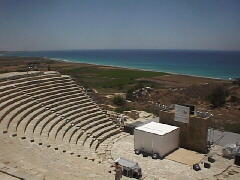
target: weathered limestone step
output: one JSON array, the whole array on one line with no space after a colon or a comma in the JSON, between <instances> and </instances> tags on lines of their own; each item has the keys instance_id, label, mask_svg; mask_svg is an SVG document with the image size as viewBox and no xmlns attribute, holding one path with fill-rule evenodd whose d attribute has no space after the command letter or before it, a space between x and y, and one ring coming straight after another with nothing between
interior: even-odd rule
<instances>
[{"instance_id":1,"label":"weathered limestone step","mask_svg":"<svg viewBox=\"0 0 240 180\"><path fill-rule=\"evenodd\" d=\"M55 116L52 116L52 119L48 119L47 118L44 122L44 118L46 118L46 116L42 119L41 120L39 124L40 128L39 133L40 131L40 135L43 130L43 128L47 126L47 123L51 121L52 120L53 120L54 117L57 117ZM53 113L56 113L56 111L51 109L49 110ZM74 103L78 103L81 101L76 101L78 102L74 102ZM68 103L64 104L67 106L68 106Z\"/></svg>"},{"instance_id":2,"label":"weathered limestone step","mask_svg":"<svg viewBox=\"0 0 240 180\"><path fill-rule=\"evenodd\" d=\"M26 95L19 95L15 97L12 97L12 98L1 103L0 111L4 110L6 107L10 106L15 103L18 103L18 101L25 100L26 98L30 98Z\"/></svg>"},{"instance_id":3,"label":"weathered limestone step","mask_svg":"<svg viewBox=\"0 0 240 180\"><path fill-rule=\"evenodd\" d=\"M117 127L114 123L113 125L103 128L100 130L92 134L94 135L91 135L95 138L98 138L105 133L108 133L109 131L117 129Z\"/></svg>"},{"instance_id":4,"label":"weathered limestone step","mask_svg":"<svg viewBox=\"0 0 240 180\"><path fill-rule=\"evenodd\" d=\"M81 156L82 158L94 161L97 161L95 162L99 161L99 159L96 153L90 149L86 148L83 146L76 146L76 144L71 144L70 147L71 147L71 151L76 154Z\"/></svg>"},{"instance_id":5,"label":"weathered limestone step","mask_svg":"<svg viewBox=\"0 0 240 180\"><path fill-rule=\"evenodd\" d=\"M46 107L42 107L40 108L35 111L31 113L21 121L22 122L18 125L17 130L17 131L20 136L24 136L26 131L31 132L32 132L31 135L33 132L30 127L34 128L33 127L34 125L33 123L37 121L40 115L44 113L49 113L49 114L51 113L44 108ZM28 135L30 135L29 133Z\"/></svg>"},{"instance_id":6,"label":"weathered limestone step","mask_svg":"<svg viewBox=\"0 0 240 180\"><path fill-rule=\"evenodd\" d=\"M8 96L17 92L18 92L14 85L9 85L7 86L0 86L0 98L5 98L3 97Z\"/></svg>"},{"instance_id":7,"label":"weathered limestone step","mask_svg":"<svg viewBox=\"0 0 240 180\"><path fill-rule=\"evenodd\" d=\"M86 131L82 128L84 124L86 124L90 121L95 121L93 120L98 119L104 117L104 116L101 111L97 111L100 109L96 108L95 111L90 114L90 113L85 115L78 119L77 119L71 123L71 126L68 126L66 130L61 132L64 132L62 136L61 135L62 140L64 138L68 140L70 142L72 137L73 137L76 132L77 129L71 129L73 128L71 127L76 128L74 127L79 128L85 132ZM72 131L69 131L70 130Z\"/></svg>"},{"instance_id":8,"label":"weathered limestone step","mask_svg":"<svg viewBox=\"0 0 240 180\"><path fill-rule=\"evenodd\" d=\"M39 105L37 101L31 101L27 102L28 103L21 105L23 106L19 106L9 113L8 116L10 118L8 123L7 125L7 129L9 129L10 130L12 126L14 128L18 122L17 121L21 118L17 118L20 114L26 110L27 110L31 107L38 105ZM9 132L16 133L16 127L15 130Z\"/></svg>"},{"instance_id":9,"label":"weathered limestone step","mask_svg":"<svg viewBox=\"0 0 240 180\"><path fill-rule=\"evenodd\" d=\"M0 81L1 79L0 84L2 86L10 84L13 84L19 82L26 81L28 79L38 78L38 76L44 76L43 73L40 72L36 73L27 74L23 72L21 72L23 74L20 74L20 72L15 72L13 73L7 73L1 74ZM2 77L5 76L4 78Z\"/></svg>"},{"instance_id":10,"label":"weathered limestone step","mask_svg":"<svg viewBox=\"0 0 240 180\"><path fill-rule=\"evenodd\" d=\"M61 89L63 90L70 89L79 89L79 87L77 85L71 84L70 85L66 84L54 84L48 87L49 86L42 86L40 89L39 87L31 89L30 88L26 88L26 90L20 89L24 94L27 94L32 96L40 94L40 93L49 92Z\"/></svg>"},{"instance_id":11,"label":"weathered limestone step","mask_svg":"<svg viewBox=\"0 0 240 180\"><path fill-rule=\"evenodd\" d=\"M1 93L0 94L0 103L4 102L15 97L18 97L16 96L23 94L20 92L19 91L16 87L12 86L10 87L12 88Z\"/></svg>"},{"instance_id":12,"label":"weathered limestone step","mask_svg":"<svg viewBox=\"0 0 240 180\"><path fill-rule=\"evenodd\" d=\"M26 129L26 133L25 131L26 136L27 136L33 139L35 137L36 139L36 137L40 139L41 139L40 131L39 133L37 133L35 132L38 125L40 124L43 117L47 117L52 116L53 113L50 111L46 109L45 110L44 112L40 114L32 120L29 124Z\"/></svg>"},{"instance_id":13,"label":"weathered limestone step","mask_svg":"<svg viewBox=\"0 0 240 180\"><path fill-rule=\"evenodd\" d=\"M60 95L65 92L72 93L78 93L81 91L77 88L75 87L73 88L63 89L59 89L57 88L56 90L52 91L47 91L43 93L40 95L34 95L33 97L37 99L39 99L47 96L54 95ZM29 96L31 96L30 94Z\"/></svg>"},{"instance_id":14,"label":"weathered limestone step","mask_svg":"<svg viewBox=\"0 0 240 180\"><path fill-rule=\"evenodd\" d=\"M51 108L50 106L51 110L53 110L55 112L57 112L63 114L63 112L65 112L69 110L73 110L77 109L85 104L89 102L89 100L87 99L82 99L78 101L75 101L75 100L68 103L65 103L65 104L53 107Z\"/></svg>"},{"instance_id":15,"label":"weathered limestone step","mask_svg":"<svg viewBox=\"0 0 240 180\"><path fill-rule=\"evenodd\" d=\"M107 119L107 123L105 119L105 122L101 123L97 122L100 124L95 124L97 125L93 126L89 129L88 129L86 133L91 136L94 137L94 133L102 129L110 126L114 124L113 123ZM90 136L88 136L84 139L83 140L84 142L88 139L86 138Z\"/></svg>"},{"instance_id":16,"label":"weathered limestone step","mask_svg":"<svg viewBox=\"0 0 240 180\"><path fill-rule=\"evenodd\" d=\"M46 109L43 107L40 109L42 110L40 113L38 109L38 113L33 115L32 113L29 115L27 115L31 117L29 119L31 119L26 122L28 123L24 125L26 126L30 123L32 119L36 117L38 115L42 113L43 109L43 108ZM57 97L61 95L59 94L57 95L53 95L53 97ZM28 119L27 117L24 119ZM49 97L48 96L48 98L49 98ZM31 116L31 114L32 114L32 115ZM26 129L26 128L25 127L25 129Z\"/></svg>"},{"instance_id":17,"label":"weathered limestone step","mask_svg":"<svg viewBox=\"0 0 240 180\"><path fill-rule=\"evenodd\" d=\"M119 133L120 131L120 129L112 129L114 130L108 131L108 132L103 134L99 137L97 139L98 142L96 146L95 145L95 149L96 151L98 147L103 141L112 136ZM94 142L93 140L91 143L91 146Z\"/></svg>"},{"instance_id":18,"label":"weathered limestone step","mask_svg":"<svg viewBox=\"0 0 240 180\"><path fill-rule=\"evenodd\" d=\"M67 121L70 117L71 118L72 115L82 115L82 113L85 113L82 111L87 111L88 109L96 107L95 106L94 104L93 106L91 102L87 102L87 103L82 104L76 107L70 107L57 112L55 111L54 111L57 115L62 117L63 118ZM81 114L79 114L80 112Z\"/></svg>"},{"instance_id":19,"label":"weathered limestone step","mask_svg":"<svg viewBox=\"0 0 240 180\"><path fill-rule=\"evenodd\" d=\"M31 79L25 79L24 81L14 82L11 84L17 85L15 86L22 87L28 86L44 83L49 81L53 81L64 80L66 80L60 76L56 76L42 75L43 76L39 76L39 78Z\"/></svg>"},{"instance_id":20,"label":"weathered limestone step","mask_svg":"<svg viewBox=\"0 0 240 180\"><path fill-rule=\"evenodd\" d=\"M91 108L82 108L82 112L79 112L78 117L79 118L76 118L72 119L68 118L64 121L60 122L62 123L57 126L59 127L56 127L55 132L54 134L55 138L62 140L63 139L65 135L71 127L77 127L76 124L76 123L85 120L83 119L87 119L92 116L95 115L98 110L99 109L94 107L96 106L92 106ZM67 125L69 126L64 126ZM58 138L59 137L61 138Z\"/></svg>"},{"instance_id":21,"label":"weathered limestone step","mask_svg":"<svg viewBox=\"0 0 240 180\"><path fill-rule=\"evenodd\" d=\"M64 96L60 98L59 97L49 96L45 98L41 99L42 103L38 100L34 100L32 101L37 101L39 104L32 106L32 107L25 110L16 117L17 121L18 119L17 123L13 124L11 129L14 133L15 132L18 126L21 122L25 118L31 113L45 106L53 104L56 101L60 101L65 98L64 97L69 98L67 97L72 97L72 95L68 96L67 94L67 96L63 95Z\"/></svg>"},{"instance_id":22,"label":"weathered limestone step","mask_svg":"<svg viewBox=\"0 0 240 180\"><path fill-rule=\"evenodd\" d=\"M34 100L36 98L44 97L51 94L49 94L49 93L47 94L38 95L38 96L34 98L30 98L29 96L23 95L15 99L12 99L4 103L6 104L2 105L2 107L6 107L4 108L8 107L8 109L4 111L2 109L1 113L2 115L0 120L4 119L5 116L11 111L18 106L19 106L26 103L27 102L31 101L29 100ZM55 95L56 95L55 93L57 92L52 92L50 93Z\"/></svg>"},{"instance_id":23,"label":"weathered limestone step","mask_svg":"<svg viewBox=\"0 0 240 180\"><path fill-rule=\"evenodd\" d=\"M70 103L70 102L83 100L85 97L85 96L78 94L80 95L78 95L74 97L69 97L71 98L61 100L56 102L56 101L52 103L49 105L47 106L51 109L55 107L59 107L58 106Z\"/></svg>"},{"instance_id":24,"label":"weathered limestone step","mask_svg":"<svg viewBox=\"0 0 240 180\"><path fill-rule=\"evenodd\" d=\"M39 80L27 81L26 81L22 83L14 84L16 86L22 89L26 89L27 87L31 89L32 88L41 88L41 86L46 86L57 83L63 83L61 84L68 83L73 83L75 82L70 79L59 77L52 77L50 78L43 78Z\"/></svg>"},{"instance_id":25,"label":"weathered limestone step","mask_svg":"<svg viewBox=\"0 0 240 180\"><path fill-rule=\"evenodd\" d=\"M9 113L15 109L15 108L24 104L32 101L32 99L27 97L28 96L23 97L25 96L22 97L18 99L22 99L23 100L15 101L11 102L11 104L3 109L3 110L0 111L0 127L1 125L3 129L7 130L7 126L8 124L9 118L5 118Z\"/></svg>"}]
</instances>

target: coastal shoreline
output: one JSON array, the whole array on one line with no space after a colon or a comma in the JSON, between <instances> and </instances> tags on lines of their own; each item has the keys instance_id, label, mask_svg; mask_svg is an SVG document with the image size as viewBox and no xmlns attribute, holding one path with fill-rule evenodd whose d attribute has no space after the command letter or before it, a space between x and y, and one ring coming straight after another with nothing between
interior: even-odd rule
<instances>
[{"instance_id":1,"label":"coastal shoreline","mask_svg":"<svg viewBox=\"0 0 240 180\"><path fill-rule=\"evenodd\" d=\"M47 60L51 60L53 61L69 63L78 64L92 65L97 66L102 66L112 68L120 68L130 70L137 70L141 71L152 72L165 73L169 75L175 75L191 77L200 78L210 79L224 81L230 81L230 82L234 79L230 79L218 78L214 77L202 76L190 74L177 73L173 72L163 71L152 70L148 69L136 68L122 66L112 65L108 65L93 63L81 62L77 62L72 60L60 58L41 57L29 56L6 56L3 54L4 55L0 57L9 57L26 58L42 58Z\"/></svg>"},{"instance_id":2,"label":"coastal shoreline","mask_svg":"<svg viewBox=\"0 0 240 180\"><path fill-rule=\"evenodd\" d=\"M94 97L98 102L100 104L110 104L113 102L109 99L105 98L106 95L113 95L117 93L127 93L132 88L143 86L146 87L153 87L154 89L150 98L145 101L147 102L151 101L160 102L166 105L180 103L193 104L199 107L199 109L206 109L210 108L209 102L205 99L214 88L219 87L229 90L230 96L240 99L239 88L230 81L218 79L185 75L163 73L130 68L92 64L88 63L65 61L67 60L57 59L34 57L14 57L0 56L0 73L17 72L25 72L29 70L27 65L32 64L37 67L30 70L37 71L57 71L64 75L68 75L74 79L79 84L95 92ZM213 114L217 115L220 123L227 119L231 122L227 129L229 130L233 129L234 132L238 132L235 127L231 123L237 123L239 119L239 105L228 100L226 107L212 109ZM152 110L149 104L147 103L142 104L141 102L136 102L131 106L137 109L151 112ZM232 112L220 116L222 110ZM235 108L230 110L229 108Z\"/></svg>"},{"instance_id":3,"label":"coastal shoreline","mask_svg":"<svg viewBox=\"0 0 240 180\"><path fill-rule=\"evenodd\" d=\"M149 70L138 68L134 68L122 66L110 65L106 65L94 63L79 62L75 62L70 60L57 58L53 58L43 57L44 58L51 59L49 60L61 61L70 63L83 64L89 65L104 66L112 68L121 68L130 70L134 70L147 71L153 72L166 73L170 75L178 75L194 77L210 79L219 80L227 80L229 79L225 79L210 77L201 76L186 74L176 73L172 72L162 71L153 70Z\"/></svg>"},{"instance_id":4,"label":"coastal shoreline","mask_svg":"<svg viewBox=\"0 0 240 180\"><path fill-rule=\"evenodd\" d=\"M178 75L182 75L205 78L224 80L232 80L240 77L239 71L236 67L240 65L238 61L237 61L240 56L240 52L210 51L184 50L180 51L176 50L143 50L145 49L138 50L128 49L122 50L83 50L60 50L38 51L24 51L18 52L11 51L5 53L6 56L33 57L39 57L46 58L54 60L75 63L83 63L104 66L124 68L128 69L148 71L157 72L164 72L170 74Z\"/></svg>"},{"instance_id":5,"label":"coastal shoreline","mask_svg":"<svg viewBox=\"0 0 240 180\"><path fill-rule=\"evenodd\" d=\"M106 65L94 63L79 62L75 62L67 59L55 58L41 57L44 58L52 60L66 62L71 63L82 64L91 65L100 66L104 66L112 68L121 68L131 70L135 70L146 71L153 72L166 73L170 75L176 75L185 76L201 78L211 79L225 81L232 81L229 79L216 78L214 77L202 76L187 74L177 73L164 71L150 70L143 69L139 68L134 68L122 66L110 65ZM29 57L31 57L30 55Z\"/></svg>"}]
</instances>

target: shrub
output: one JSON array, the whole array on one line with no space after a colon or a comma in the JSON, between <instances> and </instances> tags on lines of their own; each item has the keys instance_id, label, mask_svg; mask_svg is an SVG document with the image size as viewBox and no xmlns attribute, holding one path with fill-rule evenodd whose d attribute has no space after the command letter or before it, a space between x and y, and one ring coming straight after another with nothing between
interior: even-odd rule
<instances>
[{"instance_id":1,"label":"shrub","mask_svg":"<svg viewBox=\"0 0 240 180\"><path fill-rule=\"evenodd\" d=\"M132 88L128 90L126 94L126 99L129 100L134 101L135 97L134 98L133 93L134 89Z\"/></svg>"},{"instance_id":2,"label":"shrub","mask_svg":"<svg viewBox=\"0 0 240 180\"><path fill-rule=\"evenodd\" d=\"M214 108L223 106L225 104L227 96L228 96L228 91L223 87L216 87L216 88L212 90L212 91L208 96L207 98L209 102L213 105Z\"/></svg>"},{"instance_id":3,"label":"shrub","mask_svg":"<svg viewBox=\"0 0 240 180\"><path fill-rule=\"evenodd\" d=\"M138 83L138 84L128 90L126 94L126 99L129 100L134 101L135 99L134 95L133 97L133 92L138 89L140 89L144 87L142 83Z\"/></svg>"},{"instance_id":4,"label":"shrub","mask_svg":"<svg viewBox=\"0 0 240 180\"><path fill-rule=\"evenodd\" d=\"M114 104L118 106L123 106L126 102L124 98L122 96L118 95L116 96L114 96L113 101Z\"/></svg>"},{"instance_id":5,"label":"shrub","mask_svg":"<svg viewBox=\"0 0 240 180\"><path fill-rule=\"evenodd\" d=\"M116 108L115 111L115 112L119 113L123 113L124 111L128 111L132 110L132 108L128 106L120 106Z\"/></svg>"},{"instance_id":6,"label":"shrub","mask_svg":"<svg viewBox=\"0 0 240 180\"><path fill-rule=\"evenodd\" d=\"M239 98L235 96L231 96L229 101L235 103L233 102L238 102L239 100Z\"/></svg>"},{"instance_id":7,"label":"shrub","mask_svg":"<svg viewBox=\"0 0 240 180\"><path fill-rule=\"evenodd\" d=\"M239 85L240 87L240 78L237 78L233 80L233 84Z\"/></svg>"}]
</instances>

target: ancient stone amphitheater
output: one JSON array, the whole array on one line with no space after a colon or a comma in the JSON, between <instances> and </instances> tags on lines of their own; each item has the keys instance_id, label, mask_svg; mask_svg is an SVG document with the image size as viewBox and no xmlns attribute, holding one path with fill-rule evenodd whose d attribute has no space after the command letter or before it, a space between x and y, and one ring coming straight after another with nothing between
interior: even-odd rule
<instances>
[{"instance_id":1,"label":"ancient stone amphitheater","mask_svg":"<svg viewBox=\"0 0 240 180\"><path fill-rule=\"evenodd\" d=\"M70 76L64 75L54 71L42 72L35 71L27 73L20 72L1 74L0 79L0 128L1 136L6 136L37 145L39 147L46 147L46 149L50 149L54 152L60 152L64 154L69 154L73 157L87 159L99 163L109 159L109 149L112 143L124 134L120 129L98 106L85 92L84 88L76 84Z\"/></svg>"}]
</instances>

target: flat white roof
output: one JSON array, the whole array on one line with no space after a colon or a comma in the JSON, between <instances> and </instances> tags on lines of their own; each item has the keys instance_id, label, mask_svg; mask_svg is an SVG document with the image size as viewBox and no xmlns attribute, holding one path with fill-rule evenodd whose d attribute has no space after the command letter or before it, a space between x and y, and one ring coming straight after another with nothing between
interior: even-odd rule
<instances>
[{"instance_id":1,"label":"flat white roof","mask_svg":"<svg viewBox=\"0 0 240 180\"><path fill-rule=\"evenodd\" d=\"M159 135L164 135L179 128L179 127L169 125L160 123L152 122L145 124L134 129L143 131L147 132L152 133Z\"/></svg>"}]
</instances>

